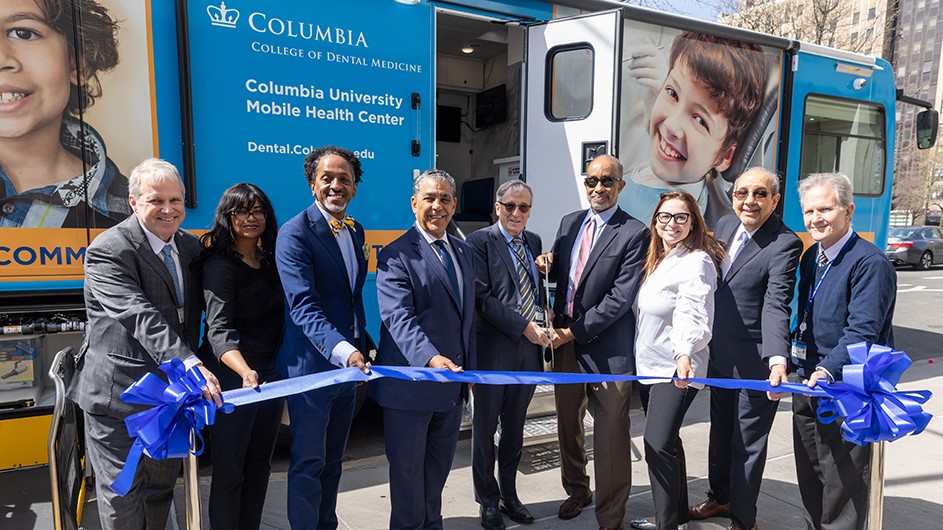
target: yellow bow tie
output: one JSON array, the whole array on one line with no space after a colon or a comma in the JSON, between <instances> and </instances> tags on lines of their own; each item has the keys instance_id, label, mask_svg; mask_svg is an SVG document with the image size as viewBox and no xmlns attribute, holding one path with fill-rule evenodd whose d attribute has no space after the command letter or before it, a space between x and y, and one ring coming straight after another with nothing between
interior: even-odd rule
<instances>
[{"instance_id":1,"label":"yellow bow tie","mask_svg":"<svg viewBox=\"0 0 943 530\"><path fill-rule=\"evenodd\" d=\"M354 219L348 215L342 220L332 219L329 224L330 227L335 237L339 235L340 230L346 225L351 231L355 231Z\"/></svg>"}]
</instances>

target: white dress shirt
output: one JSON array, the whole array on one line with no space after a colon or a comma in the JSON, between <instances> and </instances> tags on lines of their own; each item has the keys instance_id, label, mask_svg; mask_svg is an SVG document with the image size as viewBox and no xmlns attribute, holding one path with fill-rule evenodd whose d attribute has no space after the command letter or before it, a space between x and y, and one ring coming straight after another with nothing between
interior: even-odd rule
<instances>
[{"instance_id":1,"label":"white dress shirt","mask_svg":"<svg viewBox=\"0 0 943 530\"><path fill-rule=\"evenodd\" d=\"M688 355L697 378L706 377L714 312L714 295L717 279L717 273L711 258L703 251L690 252L681 244L670 250L655 270L641 285L637 299L636 374L647 376L674 377L676 370L676 356ZM700 388L704 385L691 383L693 387ZM652 384L652 381L639 381L643 384Z\"/></svg>"},{"instance_id":2,"label":"white dress shirt","mask_svg":"<svg viewBox=\"0 0 943 530\"><path fill-rule=\"evenodd\" d=\"M464 300L463 284L463 272L454 250L451 245L447 234L440 238L437 238L425 231L416 222L415 226L419 232L430 246L431 248L434 241L441 240L445 243L445 247L453 262L456 272L458 287L461 292L459 294L461 300ZM438 255L438 251L433 247L433 251Z\"/></svg>"}]
</instances>

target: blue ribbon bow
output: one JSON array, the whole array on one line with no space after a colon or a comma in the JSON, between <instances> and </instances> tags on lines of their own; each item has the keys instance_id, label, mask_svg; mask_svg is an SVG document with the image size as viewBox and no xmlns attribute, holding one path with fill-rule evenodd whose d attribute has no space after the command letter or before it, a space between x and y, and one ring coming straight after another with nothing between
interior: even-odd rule
<instances>
[{"instance_id":1,"label":"blue ribbon bow","mask_svg":"<svg viewBox=\"0 0 943 530\"><path fill-rule=\"evenodd\" d=\"M193 454L202 454L202 438L199 431L215 421L216 407L213 402L202 398L202 390L207 381L196 367L186 371L182 361L175 358L161 364L160 368L168 378L167 382L153 373L147 373L119 396L124 402L153 406L153 408L128 416L124 421L130 437L135 438L124 467L110 487L119 495L125 495L130 491L142 453L153 459L179 458L187 455L190 450L190 433L194 428L201 448Z\"/></svg>"},{"instance_id":2,"label":"blue ribbon bow","mask_svg":"<svg viewBox=\"0 0 943 530\"><path fill-rule=\"evenodd\" d=\"M860 445L882 441L892 441L909 434L920 434L926 427L933 415L923 411L920 405L928 401L931 396L929 391L918 391L900 392L895 389L903 372L913 364L906 354L884 346L874 345L869 348L865 341L847 346L852 363L843 368L843 382L834 384L820 383L819 387L827 393L828 397L821 400L818 407L818 419L824 423L831 423L845 417L841 427L844 440Z\"/></svg>"}]
</instances>

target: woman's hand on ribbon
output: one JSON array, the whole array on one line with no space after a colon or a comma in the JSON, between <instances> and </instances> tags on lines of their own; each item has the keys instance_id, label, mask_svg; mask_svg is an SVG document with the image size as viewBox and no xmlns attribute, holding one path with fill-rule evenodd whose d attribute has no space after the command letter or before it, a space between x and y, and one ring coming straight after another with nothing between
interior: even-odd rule
<instances>
[{"instance_id":1,"label":"woman's hand on ribbon","mask_svg":"<svg viewBox=\"0 0 943 530\"><path fill-rule=\"evenodd\" d=\"M259 382L259 376L257 371L250 369L243 374L242 379L242 388L258 388Z\"/></svg>"},{"instance_id":2,"label":"woman's hand on ribbon","mask_svg":"<svg viewBox=\"0 0 943 530\"><path fill-rule=\"evenodd\" d=\"M678 355L676 362L676 367L677 379L674 380L674 384L677 388L682 389L686 388L690 383L687 379L695 377L696 375L691 365L690 355Z\"/></svg>"}]
</instances>

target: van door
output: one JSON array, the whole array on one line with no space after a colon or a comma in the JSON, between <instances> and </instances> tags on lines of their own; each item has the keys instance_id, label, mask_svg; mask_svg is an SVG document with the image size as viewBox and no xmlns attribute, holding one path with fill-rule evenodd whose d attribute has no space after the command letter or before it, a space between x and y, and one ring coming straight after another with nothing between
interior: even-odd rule
<instances>
[{"instance_id":1,"label":"van door","mask_svg":"<svg viewBox=\"0 0 943 530\"><path fill-rule=\"evenodd\" d=\"M582 182L589 162L599 154L617 154L618 138L617 121L620 86L619 66L621 62L623 13L621 9L543 22L527 28L524 76L524 120L522 128L524 157L522 171L525 180L532 186L541 206L534 209L527 228L540 234L545 241L553 241L561 214L588 207Z\"/></svg>"}]
</instances>

